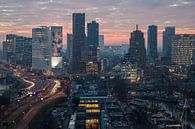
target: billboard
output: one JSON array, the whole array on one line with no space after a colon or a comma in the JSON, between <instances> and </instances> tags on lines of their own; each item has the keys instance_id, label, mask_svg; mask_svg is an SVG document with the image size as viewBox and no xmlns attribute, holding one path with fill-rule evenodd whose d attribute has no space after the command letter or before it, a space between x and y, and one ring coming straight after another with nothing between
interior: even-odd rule
<instances>
[{"instance_id":1,"label":"billboard","mask_svg":"<svg viewBox=\"0 0 195 129\"><path fill-rule=\"evenodd\" d=\"M52 57L51 60L51 67L54 68L62 68L62 57Z\"/></svg>"},{"instance_id":2,"label":"billboard","mask_svg":"<svg viewBox=\"0 0 195 129\"><path fill-rule=\"evenodd\" d=\"M62 27L54 26L51 27L51 32L52 36L51 34L52 38L52 56L57 57L61 57L62 55L62 46L63 48L62 41Z\"/></svg>"}]
</instances>

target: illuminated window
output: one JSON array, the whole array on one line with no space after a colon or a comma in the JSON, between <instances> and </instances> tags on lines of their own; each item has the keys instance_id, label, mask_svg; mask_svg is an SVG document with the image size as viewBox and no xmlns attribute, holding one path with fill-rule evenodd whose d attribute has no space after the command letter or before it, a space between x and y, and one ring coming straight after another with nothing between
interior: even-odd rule
<instances>
[{"instance_id":1,"label":"illuminated window","mask_svg":"<svg viewBox=\"0 0 195 129\"><path fill-rule=\"evenodd\" d=\"M98 109L89 109L85 111L88 113L99 113L101 111Z\"/></svg>"},{"instance_id":2,"label":"illuminated window","mask_svg":"<svg viewBox=\"0 0 195 129\"><path fill-rule=\"evenodd\" d=\"M99 108L99 105L97 104L79 104L80 107L93 108Z\"/></svg>"}]
</instances>

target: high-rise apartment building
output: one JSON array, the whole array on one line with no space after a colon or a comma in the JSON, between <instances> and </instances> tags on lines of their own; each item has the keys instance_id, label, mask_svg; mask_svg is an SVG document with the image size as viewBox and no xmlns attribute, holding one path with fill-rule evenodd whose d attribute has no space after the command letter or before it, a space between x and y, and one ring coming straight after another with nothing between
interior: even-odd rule
<instances>
[{"instance_id":1,"label":"high-rise apartment building","mask_svg":"<svg viewBox=\"0 0 195 129\"><path fill-rule=\"evenodd\" d=\"M8 34L7 36L6 34L6 49L7 53L6 51L7 59L6 60L10 62L12 62L14 59L14 53L15 49L14 48L17 35L12 34Z\"/></svg>"},{"instance_id":2,"label":"high-rise apartment building","mask_svg":"<svg viewBox=\"0 0 195 129\"><path fill-rule=\"evenodd\" d=\"M92 22L87 24L87 31L88 29L87 34L87 57L88 55L87 60L90 61L98 61L99 59L99 25L96 21L92 21Z\"/></svg>"},{"instance_id":3,"label":"high-rise apartment building","mask_svg":"<svg viewBox=\"0 0 195 129\"><path fill-rule=\"evenodd\" d=\"M72 22L73 28L72 26L73 38L73 43L72 60L72 70L74 73L83 72L84 64L85 64L83 60L84 60L84 56L85 52L84 53L85 41L85 14L83 13L73 13L73 17L71 18L73 18Z\"/></svg>"},{"instance_id":4,"label":"high-rise apartment building","mask_svg":"<svg viewBox=\"0 0 195 129\"><path fill-rule=\"evenodd\" d=\"M90 74L97 74L100 69L100 65L99 50L99 25L96 21L92 21L92 22L87 24L87 37L86 54L87 55L86 62L86 72Z\"/></svg>"},{"instance_id":5,"label":"high-rise apartment building","mask_svg":"<svg viewBox=\"0 0 195 129\"><path fill-rule=\"evenodd\" d=\"M155 25L150 25L152 26L148 26L148 33L147 31L148 35L148 43L147 52L148 58L152 60L153 62L157 57L157 32L158 34L157 30L157 26Z\"/></svg>"},{"instance_id":6,"label":"high-rise apartment building","mask_svg":"<svg viewBox=\"0 0 195 129\"><path fill-rule=\"evenodd\" d=\"M96 21L92 21L92 22L87 24L87 31L88 29L87 34L87 40L88 46L94 46L98 47L99 45L99 25Z\"/></svg>"},{"instance_id":7,"label":"high-rise apartment building","mask_svg":"<svg viewBox=\"0 0 195 129\"><path fill-rule=\"evenodd\" d=\"M174 36L173 35L172 42L172 61L174 64L181 65L190 65L195 64L195 38L195 34L178 34Z\"/></svg>"},{"instance_id":8,"label":"high-rise apartment building","mask_svg":"<svg viewBox=\"0 0 195 129\"><path fill-rule=\"evenodd\" d=\"M14 49L15 47L14 57L15 57L14 59L16 64L20 64L22 65L31 67L32 63L32 38L25 37L21 36L16 36L15 45Z\"/></svg>"},{"instance_id":9,"label":"high-rise apartment building","mask_svg":"<svg viewBox=\"0 0 195 129\"><path fill-rule=\"evenodd\" d=\"M163 30L163 56L166 57L170 62L171 60L171 53L172 47L171 49L172 45L171 40L172 36L176 35L175 34L175 27L166 27L164 32Z\"/></svg>"},{"instance_id":10,"label":"high-rise apartment building","mask_svg":"<svg viewBox=\"0 0 195 129\"><path fill-rule=\"evenodd\" d=\"M136 63L138 67L143 69L144 67L145 69L146 59L146 53L145 44L144 33L140 30L138 28L138 24L136 27L136 30L131 33L130 43L130 47L129 51L131 59L132 60Z\"/></svg>"},{"instance_id":11,"label":"high-rise apartment building","mask_svg":"<svg viewBox=\"0 0 195 129\"><path fill-rule=\"evenodd\" d=\"M18 64L31 67L32 57L32 38L24 37L25 36L20 36L12 34L8 34L6 37L6 41L3 44L3 50L4 56L6 60L12 63Z\"/></svg>"}]
</instances>

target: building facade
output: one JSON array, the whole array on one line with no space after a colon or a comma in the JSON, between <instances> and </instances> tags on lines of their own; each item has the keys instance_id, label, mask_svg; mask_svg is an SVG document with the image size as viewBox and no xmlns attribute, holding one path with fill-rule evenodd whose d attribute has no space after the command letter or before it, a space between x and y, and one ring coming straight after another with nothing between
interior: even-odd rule
<instances>
[{"instance_id":1,"label":"building facade","mask_svg":"<svg viewBox=\"0 0 195 129\"><path fill-rule=\"evenodd\" d=\"M50 70L51 68L51 58L52 52L51 54L52 46L51 41L49 41L50 37L49 30L49 28L45 26L38 28L33 28L32 31L32 67L33 69L46 70Z\"/></svg>"},{"instance_id":2,"label":"building facade","mask_svg":"<svg viewBox=\"0 0 195 129\"><path fill-rule=\"evenodd\" d=\"M131 33L130 43L130 47L129 52L132 59L136 63L138 67L143 69L145 68L146 60L146 53L145 44L144 33L140 31L142 30L138 30L138 24L136 27L136 30Z\"/></svg>"},{"instance_id":3,"label":"building facade","mask_svg":"<svg viewBox=\"0 0 195 129\"><path fill-rule=\"evenodd\" d=\"M71 62L72 58L72 54L73 40L73 35L68 33L67 36L67 57L69 61L69 64Z\"/></svg>"},{"instance_id":4,"label":"building facade","mask_svg":"<svg viewBox=\"0 0 195 129\"><path fill-rule=\"evenodd\" d=\"M7 41L3 42L3 53L4 59L11 63L19 64L22 65L31 67L32 61L32 38L24 37L25 36L20 36L12 34L10 34L6 36L6 40Z\"/></svg>"},{"instance_id":5,"label":"building facade","mask_svg":"<svg viewBox=\"0 0 195 129\"><path fill-rule=\"evenodd\" d=\"M84 53L85 39L85 14L83 13L73 13L73 18L72 22L73 28L72 26L73 31L72 29L73 35L73 43L72 60L72 71L75 73L83 72L84 70L83 71L84 65L83 60L85 52Z\"/></svg>"},{"instance_id":6,"label":"building facade","mask_svg":"<svg viewBox=\"0 0 195 129\"><path fill-rule=\"evenodd\" d=\"M137 66L129 62L124 63L122 64L120 70L121 68L121 78L127 80L128 80L132 83L137 83L141 80L141 76L142 72L138 67L137 69Z\"/></svg>"},{"instance_id":7,"label":"building facade","mask_svg":"<svg viewBox=\"0 0 195 129\"><path fill-rule=\"evenodd\" d=\"M6 60L9 62L13 62L14 58L14 54L15 48L14 49L17 35L12 34L8 34L7 36L6 34L6 58L7 56Z\"/></svg>"},{"instance_id":8,"label":"building facade","mask_svg":"<svg viewBox=\"0 0 195 129\"><path fill-rule=\"evenodd\" d=\"M99 35L99 43L100 49L103 49L104 47L104 35Z\"/></svg>"},{"instance_id":9,"label":"building facade","mask_svg":"<svg viewBox=\"0 0 195 129\"><path fill-rule=\"evenodd\" d=\"M88 46L93 46L98 47L99 45L99 25L96 21L92 21L92 22L87 24L87 40Z\"/></svg>"},{"instance_id":10,"label":"building facade","mask_svg":"<svg viewBox=\"0 0 195 129\"><path fill-rule=\"evenodd\" d=\"M7 60L7 42L5 40L3 43L3 59L6 60Z\"/></svg>"},{"instance_id":11,"label":"building facade","mask_svg":"<svg viewBox=\"0 0 195 129\"><path fill-rule=\"evenodd\" d=\"M43 26L41 27L32 29L32 68L42 70L50 70L50 71L54 69L62 68L62 49L63 47L62 42L63 38L62 34L63 28L60 26L54 26L46 27L48 26Z\"/></svg>"},{"instance_id":12,"label":"building facade","mask_svg":"<svg viewBox=\"0 0 195 129\"><path fill-rule=\"evenodd\" d=\"M100 53L99 44L99 25L96 21L92 21L92 22L87 24L87 42L86 49L87 53L86 51L87 56L86 65L86 72L89 73L98 73L100 65L100 56L99 51Z\"/></svg>"},{"instance_id":13,"label":"building facade","mask_svg":"<svg viewBox=\"0 0 195 129\"><path fill-rule=\"evenodd\" d=\"M163 30L163 57L169 58L168 59L170 62L171 60L171 52L172 48L170 47L172 47L171 42L171 37L175 35L175 27L166 27L164 32Z\"/></svg>"},{"instance_id":14,"label":"building facade","mask_svg":"<svg viewBox=\"0 0 195 129\"><path fill-rule=\"evenodd\" d=\"M92 22L87 24L87 31L88 29L87 34L87 56L88 54L87 60L90 61L98 61L99 59L99 25L96 21L92 21Z\"/></svg>"},{"instance_id":15,"label":"building facade","mask_svg":"<svg viewBox=\"0 0 195 129\"><path fill-rule=\"evenodd\" d=\"M174 36L173 35L172 42L172 61L174 64L181 65L189 65L187 66L194 64L195 64L195 38L195 34L178 34Z\"/></svg>"},{"instance_id":16,"label":"building facade","mask_svg":"<svg viewBox=\"0 0 195 129\"><path fill-rule=\"evenodd\" d=\"M31 67L32 63L32 38L25 37L21 36L17 36L16 38L15 47L15 53L14 55L16 64L18 64L26 66Z\"/></svg>"},{"instance_id":17,"label":"building facade","mask_svg":"<svg viewBox=\"0 0 195 129\"><path fill-rule=\"evenodd\" d=\"M158 34L157 30L157 26L155 25L150 25L152 26L148 26L148 33L147 31L148 35L148 43L147 52L148 58L152 60L153 62L157 57L157 32Z\"/></svg>"}]
</instances>

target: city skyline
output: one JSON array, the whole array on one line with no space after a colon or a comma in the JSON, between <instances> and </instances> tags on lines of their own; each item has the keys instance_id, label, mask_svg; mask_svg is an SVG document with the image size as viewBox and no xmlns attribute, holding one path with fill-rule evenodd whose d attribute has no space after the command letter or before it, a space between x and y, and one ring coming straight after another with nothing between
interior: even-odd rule
<instances>
[{"instance_id":1,"label":"city skyline","mask_svg":"<svg viewBox=\"0 0 195 129\"><path fill-rule=\"evenodd\" d=\"M73 12L82 12L86 14L86 24L92 20L96 20L100 25L100 34L105 35L105 43L109 44L128 43L129 37L130 32L135 29L135 24L139 24L139 28L143 31L146 42L145 46L147 46L147 26L154 24L158 26L158 47L162 47L162 32L166 26L176 26L176 33L181 34L187 33L190 34L195 33L195 19L191 19L195 16L195 14L189 12L195 12L194 6L195 1L191 0L165 0L161 1L155 0L148 0L146 3L145 0L114 0L110 1L106 0L95 0L97 1L83 0L79 1L79 3L75 1L65 0L33 0L29 1L25 0L0 0L0 12L1 16L0 23L0 42L4 42L6 34L12 33L32 37L32 32L31 34L32 28L43 26L49 26L56 25L64 27L63 40L64 44L66 44L66 33L72 33L72 23L71 17Z\"/></svg>"},{"instance_id":2,"label":"city skyline","mask_svg":"<svg viewBox=\"0 0 195 129\"><path fill-rule=\"evenodd\" d=\"M0 0L0 129L115 129L195 129L195 12L195 0Z\"/></svg>"}]
</instances>

